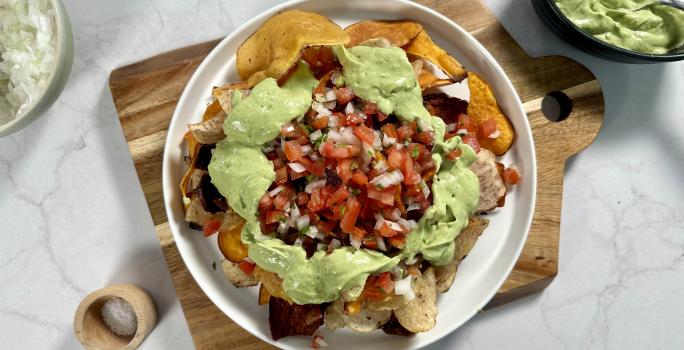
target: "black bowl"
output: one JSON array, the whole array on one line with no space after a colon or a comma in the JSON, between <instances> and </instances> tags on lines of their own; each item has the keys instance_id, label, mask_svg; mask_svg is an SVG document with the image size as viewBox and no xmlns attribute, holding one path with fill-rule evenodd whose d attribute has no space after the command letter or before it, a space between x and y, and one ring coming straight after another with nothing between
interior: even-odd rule
<instances>
[{"instance_id":1,"label":"black bowl","mask_svg":"<svg viewBox=\"0 0 684 350\"><path fill-rule=\"evenodd\" d=\"M598 57L618 62L627 63L653 63L684 60L684 46L676 49L666 54L647 54L621 48L602 41L585 32L573 24L561 11L556 5L554 0L532 0L535 10L543 21L555 32L560 36L573 45L585 51Z\"/></svg>"}]
</instances>

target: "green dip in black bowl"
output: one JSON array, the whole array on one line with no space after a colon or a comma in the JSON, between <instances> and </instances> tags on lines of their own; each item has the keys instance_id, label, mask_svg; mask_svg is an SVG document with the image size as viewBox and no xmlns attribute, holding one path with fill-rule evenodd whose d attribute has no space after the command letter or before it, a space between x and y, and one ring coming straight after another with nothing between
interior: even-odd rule
<instances>
[{"instance_id":1,"label":"green dip in black bowl","mask_svg":"<svg viewBox=\"0 0 684 350\"><path fill-rule=\"evenodd\" d=\"M539 15L549 27L575 46L597 56L619 62L634 63L655 63L665 61L684 60L684 10L661 4L654 0L532 0Z\"/></svg>"}]
</instances>

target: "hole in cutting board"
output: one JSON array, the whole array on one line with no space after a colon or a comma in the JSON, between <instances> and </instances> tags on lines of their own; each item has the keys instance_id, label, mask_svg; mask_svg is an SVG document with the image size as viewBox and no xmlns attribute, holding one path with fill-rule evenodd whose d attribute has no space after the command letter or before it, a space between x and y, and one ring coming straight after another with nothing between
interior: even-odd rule
<instances>
[{"instance_id":1,"label":"hole in cutting board","mask_svg":"<svg viewBox=\"0 0 684 350\"><path fill-rule=\"evenodd\" d=\"M555 122L559 122L566 119L569 115L572 109L572 102L566 94L560 91L551 91L543 98L541 108L543 115L550 121Z\"/></svg>"}]
</instances>

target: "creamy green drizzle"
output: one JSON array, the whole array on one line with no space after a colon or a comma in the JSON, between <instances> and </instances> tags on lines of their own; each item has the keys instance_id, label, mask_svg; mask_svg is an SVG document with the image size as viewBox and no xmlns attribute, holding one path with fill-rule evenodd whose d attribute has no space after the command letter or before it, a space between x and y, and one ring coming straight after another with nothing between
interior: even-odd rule
<instances>
[{"instance_id":1,"label":"creamy green drizzle","mask_svg":"<svg viewBox=\"0 0 684 350\"><path fill-rule=\"evenodd\" d=\"M320 251L307 260L303 247L285 245L280 239L262 235L257 217L258 202L275 178L273 167L261 151L261 145L276 138L282 125L304 115L311 105L311 95L316 82L308 68L302 63L295 74L280 88L273 79L266 79L253 88L248 97L238 99L224 125L227 137L217 145L209 166L209 172L213 183L235 211L248 221L242 232L242 241L249 245L249 255L261 268L278 274L283 280L283 289L298 304L322 303L337 300L343 291L350 291L350 297L358 296L369 274L388 271L402 259L409 259L419 253L435 265L443 265L452 259L454 248L454 239L466 225L479 199L479 186L477 178L467 167L475 158L474 152L457 137L443 141L445 125L441 119L430 116L423 106L421 91L404 51L398 48L372 48L360 46L348 49L339 46L334 48L343 67L344 80L358 96L378 104L383 113L394 113L403 121L415 120L424 128L434 131L436 140L433 156L439 170L434 179L432 190L434 201L414 230L408 236L406 247L399 256L389 257L375 251L346 247L338 248L330 254ZM460 147L463 154L457 161L445 161L441 155Z\"/></svg>"},{"instance_id":2,"label":"creamy green drizzle","mask_svg":"<svg viewBox=\"0 0 684 350\"><path fill-rule=\"evenodd\" d=\"M582 30L607 43L627 49L645 53L662 54L684 45L684 11L662 4L656 0L555 0L556 4L566 17Z\"/></svg>"}]
</instances>

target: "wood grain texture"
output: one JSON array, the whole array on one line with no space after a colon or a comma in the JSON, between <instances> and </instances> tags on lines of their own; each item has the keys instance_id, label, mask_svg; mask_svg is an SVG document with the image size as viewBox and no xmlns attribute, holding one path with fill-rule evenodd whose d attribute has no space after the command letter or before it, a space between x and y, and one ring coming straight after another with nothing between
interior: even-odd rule
<instances>
[{"instance_id":1,"label":"wood grain texture","mask_svg":"<svg viewBox=\"0 0 684 350\"><path fill-rule=\"evenodd\" d=\"M538 164L537 200L531 230L523 251L510 276L487 307L491 308L531 294L545 288L557 274L560 220L564 167L567 159L589 145L597 134L602 123L604 106L601 88L593 75L584 67L564 57L553 56L533 59L527 56L479 0L418 0L453 20L474 35L499 62L512 82L522 101L532 127ZM200 290L182 261L169 231L163 203L161 181L161 162L166 131L177 101L185 85L198 65L218 41L213 41L163 54L113 71L110 77L110 87L121 122L157 231L159 239L196 346L200 349L265 349L270 347L242 329L225 316ZM550 91L562 91L572 99L573 107L570 116L562 122L554 123L547 120L541 112L541 100Z\"/></svg>"}]
</instances>

